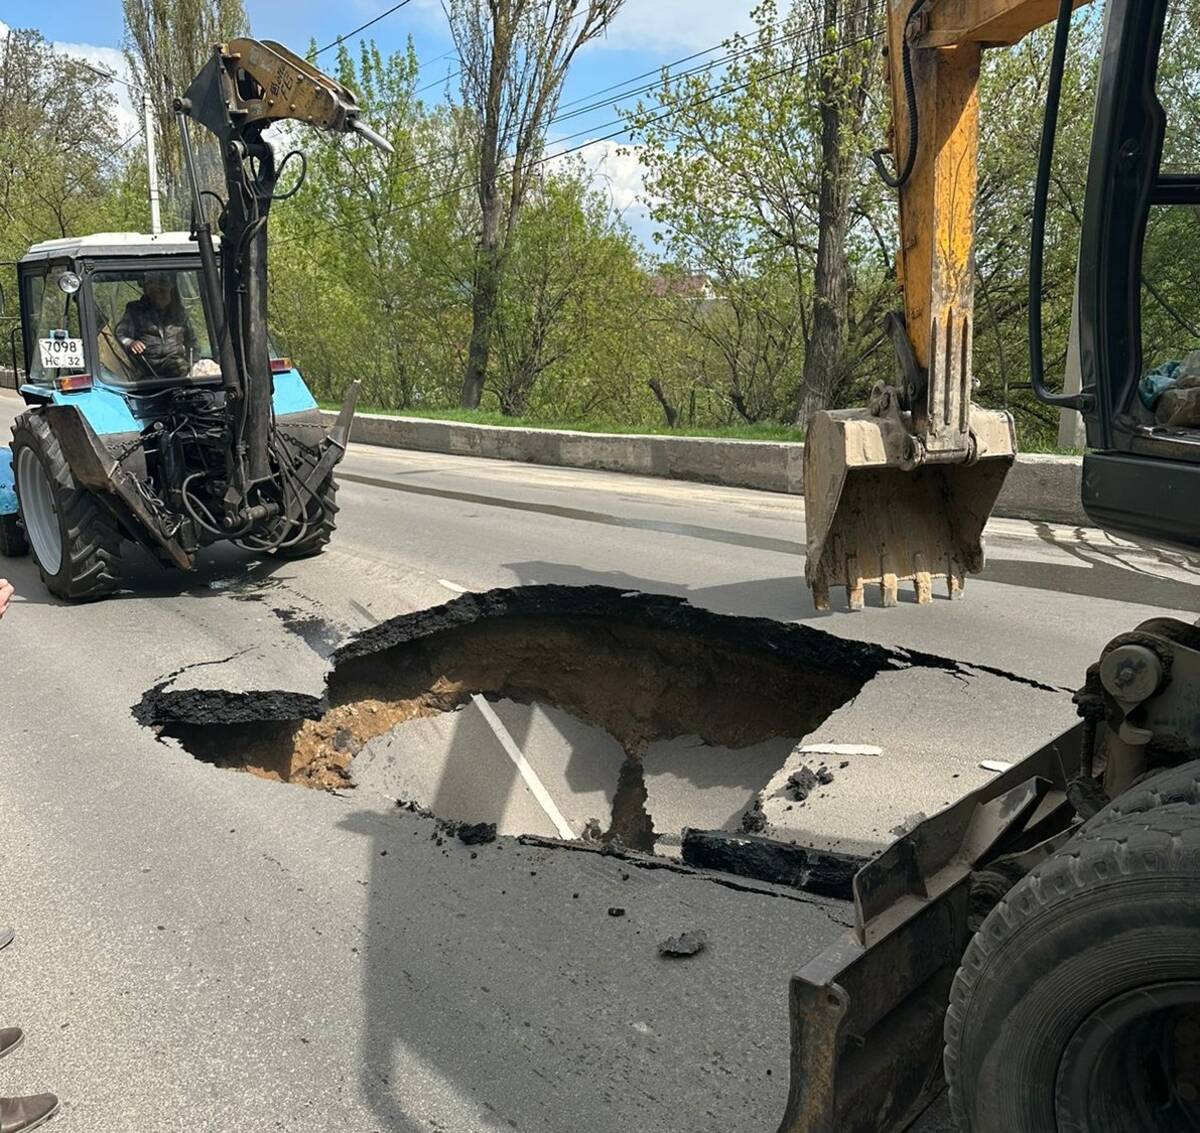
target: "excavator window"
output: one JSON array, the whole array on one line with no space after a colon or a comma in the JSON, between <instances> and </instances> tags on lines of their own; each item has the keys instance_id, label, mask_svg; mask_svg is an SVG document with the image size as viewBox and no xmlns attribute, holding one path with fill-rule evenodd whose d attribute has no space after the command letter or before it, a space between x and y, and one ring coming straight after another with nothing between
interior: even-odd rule
<instances>
[{"instance_id":1,"label":"excavator window","mask_svg":"<svg viewBox=\"0 0 1200 1133\"><path fill-rule=\"evenodd\" d=\"M1167 7L1154 89L1163 112L1163 143L1157 178L1167 191L1151 199L1142 247L1141 284L1141 337L1143 374L1130 410L1132 418L1142 426L1200 430L1200 91L1189 48L1195 32L1189 18L1190 5L1172 3Z\"/></svg>"}]
</instances>

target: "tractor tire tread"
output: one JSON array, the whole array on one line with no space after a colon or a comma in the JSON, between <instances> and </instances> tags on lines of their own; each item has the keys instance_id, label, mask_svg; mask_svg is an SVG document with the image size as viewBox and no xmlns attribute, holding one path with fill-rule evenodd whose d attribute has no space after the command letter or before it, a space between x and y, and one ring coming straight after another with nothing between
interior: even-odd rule
<instances>
[{"instance_id":1,"label":"tractor tire tread","mask_svg":"<svg viewBox=\"0 0 1200 1133\"><path fill-rule=\"evenodd\" d=\"M1183 803L1200 806L1200 761L1193 761L1156 772L1129 788L1090 819L1083 829L1093 831L1113 820L1133 814L1145 813L1160 807Z\"/></svg>"},{"instance_id":2,"label":"tractor tire tread","mask_svg":"<svg viewBox=\"0 0 1200 1133\"><path fill-rule=\"evenodd\" d=\"M121 538L116 522L96 500L91 492L77 485L62 452L48 425L35 409L19 416L13 426L14 450L23 432L28 435L27 443L39 450L58 494L58 503L64 536L62 552L69 568L51 580L39 563L39 571L51 592L68 601L86 601L104 597L117 587Z\"/></svg>"},{"instance_id":3,"label":"tractor tire tread","mask_svg":"<svg viewBox=\"0 0 1200 1133\"><path fill-rule=\"evenodd\" d=\"M321 553L330 542L337 525L336 518L339 508L336 501L338 487L335 472L331 471L321 489L324 505L324 515L319 527L294 546L278 548L271 553L276 557L287 560L297 560L311 557Z\"/></svg>"}]
</instances>

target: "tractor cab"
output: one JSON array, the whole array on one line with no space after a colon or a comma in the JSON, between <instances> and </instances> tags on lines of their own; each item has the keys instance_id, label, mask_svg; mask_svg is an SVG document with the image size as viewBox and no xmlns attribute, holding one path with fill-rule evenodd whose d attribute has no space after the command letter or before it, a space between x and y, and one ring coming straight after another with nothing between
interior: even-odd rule
<instances>
[{"instance_id":1,"label":"tractor cab","mask_svg":"<svg viewBox=\"0 0 1200 1133\"><path fill-rule=\"evenodd\" d=\"M182 383L219 384L220 374L209 339L201 302L199 256L185 232L160 235L106 234L36 244L18 265L25 380L21 393L32 404L97 388L117 392L144 393Z\"/></svg>"}]
</instances>

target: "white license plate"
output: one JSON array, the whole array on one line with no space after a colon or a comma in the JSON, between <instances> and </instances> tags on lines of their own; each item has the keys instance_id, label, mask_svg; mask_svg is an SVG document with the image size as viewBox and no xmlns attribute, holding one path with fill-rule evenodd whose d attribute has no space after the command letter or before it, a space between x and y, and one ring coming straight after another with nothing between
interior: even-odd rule
<instances>
[{"instance_id":1,"label":"white license plate","mask_svg":"<svg viewBox=\"0 0 1200 1133\"><path fill-rule=\"evenodd\" d=\"M83 369L85 364L83 343L82 339L66 338L39 339L40 358L43 369Z\"/></svg>"}]
</instances>

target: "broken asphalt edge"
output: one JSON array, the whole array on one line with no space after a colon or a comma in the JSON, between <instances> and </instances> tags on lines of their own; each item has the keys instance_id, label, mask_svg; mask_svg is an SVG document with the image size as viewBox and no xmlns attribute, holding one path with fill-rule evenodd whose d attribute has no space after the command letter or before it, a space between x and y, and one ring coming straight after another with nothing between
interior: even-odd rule
<instances>
[{"instance_id":1,"label":"broken asphalt edge","mask_svg":"<svg viewBox=\"0 0 1200 1133\"><path fill-rule=\"evenodd\" d=\"M501 617L565 617L631 622L650 628L703 636L736 648L750 649L802 664L828 666L863 684L882 672L918 668L937 669L965 680L976 674L986 674L1048 692L1068 691L996 667L961 662L926 652L847 639L804 624L711 612L680 597L603 587L548 584L502 588L464 594L444 604L394 617L355 635L333 652L325 685L339 666L459 628ZM130 710L142 726L178 724L243 724L320 718L329 706L327 697L273 689L233 691L214 689L172 689L168 687L188 666L152 686Z\"/></svg>"}]
</instances>

